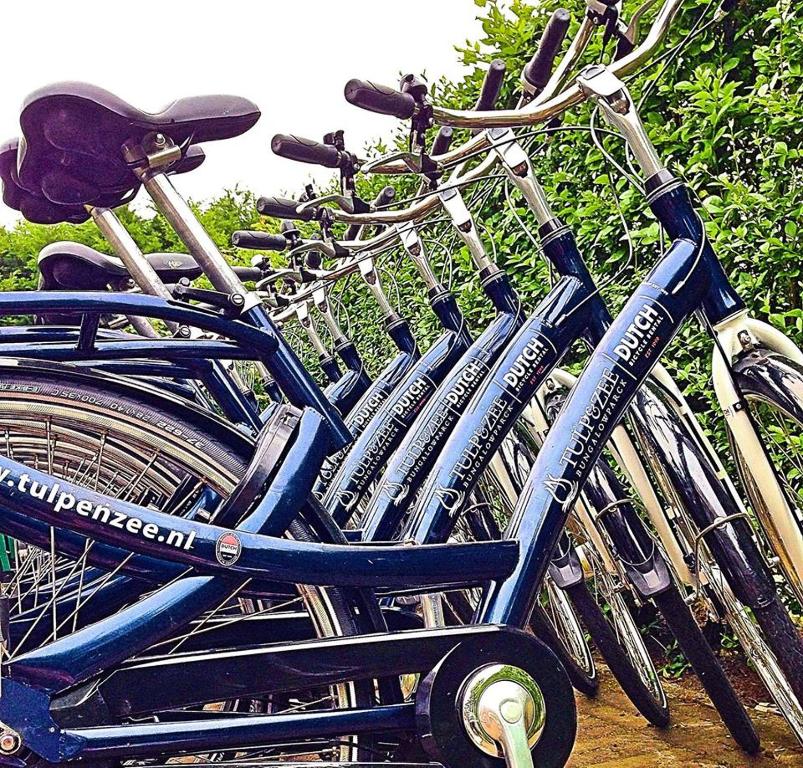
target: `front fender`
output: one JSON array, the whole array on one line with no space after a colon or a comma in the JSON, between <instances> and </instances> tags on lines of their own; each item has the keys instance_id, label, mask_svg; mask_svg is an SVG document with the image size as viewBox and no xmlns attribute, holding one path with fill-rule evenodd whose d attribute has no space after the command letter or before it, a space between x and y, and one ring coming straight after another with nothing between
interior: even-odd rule
<instances>
[{"instance_id":1,"label":"front fender","mask_svg":"<svg viewBox=\"0 0 803 768\"><path fill-rule=\"evenodd\" d=\"M762 347L758 347L740 355L732 366L731 375L740 392L749 393L778 407L803 424L803 366L779 353Z\"/></svg>"}]
</instances>

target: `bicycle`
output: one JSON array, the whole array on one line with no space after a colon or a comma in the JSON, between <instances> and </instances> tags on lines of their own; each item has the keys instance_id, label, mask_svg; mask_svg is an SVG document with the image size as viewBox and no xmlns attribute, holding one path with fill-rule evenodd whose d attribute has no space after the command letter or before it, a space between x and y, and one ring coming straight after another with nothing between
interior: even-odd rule
<instances>
[{"instance_id":1,"label":"bicycle","mask_svg":"<svg viewBox=\"0 0 803 768\"><path fill-rule=\"evenodd\" d=\"M651 276L653 281L643 285L638 294L644 306L637 306L634 299L605 336L605 341L592 358L550 435L559 434L581 416L584 408L578 411L571 407L575 397L589 403L600 381L610 379L611 389L601 392L605 421L609 421L607 408L618 417L620 403L627 403L637 392L632 382L641 383L655 359L674 333L679 308L684 315L693 303L683 304L669 291L663 295L674 307L665 306L656 297L656 285L671 287L673 279L680 287L688 288L689 282L679 263L712 284L711 295L705 296L700 288L697 298L716 327L717 321L742 311L743 306L733 292L698 227L680 183L672 180L660 164L639 122L623 84L602 67L586 69L581 77L582 86L609 106L605 113L627 138L639 163L652 184L651 207L675 240L673 246ZM533 489L529 504L542 504L544 513L557 519L561 505L573 500L579 490L573 471L583 480L590 469L588 459L597 457L612 430L612 425L575 433L576 446L572 444L572 429L567 430L570 441L564 448L563 461L553 461L546 476L543 465L531 475L528 486ZM769 637L775 636L775 652L792 688L796 687L795 649L800 642L779 602L772 581L763 575L751 584L761 595L762 605L753 604L755 615ZM482 117L433 108L434 119L462 125L524 124L542 119L557 108L577 99L579 91L563 96L562 103L531 109L527 115L488 113ZM382 98L384 107L393 102L389 111L415 111L414 103L402 95L376 91L361 84L353 84L353 100L377 109ZM620 337L634 321L649 326L651 346L646 351L636 344L637 353L620 346ZM535 483L547 479L555 494L550 503ZM715 520L716 526L706 532L714 540L718 531L739 521ZM735 591L745 585L731 573L727 581ZM638 363L641 375L624 379ZM561 438L552 437L547 444L550 448L561 443ZM668 336L658 332L658 325L672 328ZM741 546L749 548L750 536L741 538ZM664 205L658 204L659 192L667 195ZM742 598L755 601L756 595L747 595L741 590ZM669 265L674 259L679 261L673 274ZM557 530L550 527L548 535L554 540ZM724 569L722 553L716 559ZM596 90L600 82L608 91ZM713 278L704 274L700 263ZM578 450L578 460L574 459L575 446ZM637 314L642 309L650 315ZM617 343L611 348L610 340ZM760 567L759 574L767 571Z\"/></svg>"},{"instance_id":2,"label":"bicycle","mask_svg":"<svg viewBox=\"0 0 803 768\"><path fill-rule=\"evenodd\" d=\"M89 293L3 294L0 313L79 312L84 318L68 344L11 343L3 351L13 356L58 360L101 358L236 359L257 354L293 403L311 406L295 416L289 407L277 412L262 432L251 466L234 461L249 452L246 438L210 415L198 412L142 385L83 373L84 395L74 400L83 405L93 397L95 413L81 420L88 434L115 429L115 419L100 418L104 409L130 407L140 414L176 413L180 418L158 417L171 425L174 442L190 436L193 458L174 445L144 463L154 492L136 499L163 500L172 484L157 483L163 466L180 461L187 476L205 467L197 485L208 484L211 466L221 456L228 456L228 473L217 482L217 497L228 496L215 520L245 518L236 533L207 523L213 497L199 493L190 511L173 517L133 502L113 498L7 459L5 461L4 531L111 575L131 575L162 587L128 607L33 650L23 651L5 665L4 696L0 700L6 747L13 754L23 748L50 760L76 759L79 755L144 757L155 752L214 751L264 744L269 728L277 741L305 739L309 733L325 740L344 732L356 735L325 749L333 754L357 756L361 734L410 730L411 704L342 709L343 704L366 703L365 688L359 683L338 686L336 680L316 676L316 687L335 686L326 704L335 708L280 716L231 715L222 730L220 718L199 716L191 733L168 722L149 722L146 726L108 724L99 730L65 726L67 714L78 715L67 689L89 682L124 659L166 640L182 626L238 594L268 599L284 592L272 580L309 583L331 579L333 569L346 575L345 592L311 586L300 593L308 615L321 626L305 632L339 637L378 619L370 604L357 608L360 592L348 588L380 584L430 589L441 583L459 584L465 572L483 580L509 570L509 543L483 543L481 560L476 545L446 545L447 559L431 548L349 547L309 497L315 464L320 465L327 451L338 450L349 437L340 419L274 331L257 296L247 293L161 172L179 150L189 130L198 142L235 134L254 121L254 105L238 100L179 102L161 123L95 89L57 86L29 101L28 109L41 111L35 125L80 109L82 130L93 125L101 115L121 133L134 133L128 146L130 167L121 161L96 164L86 160L73 166L86 175L47 187L52 198L69 189L73 205L75 189L100 188L109 196L122 194L118 185L138 187L141 181L230 305L255 325L159 297ZM449 650L467 653L472 627L407 635L401 654L397 634L366 635L373 639L350 646L354 665L333 664L345 683L365 676L383 678L396 672L425 672ZM496 628L480 628L483 659L498 660L503 646L539 662L539 677L551 700L560 701L534 749L548 754L547 764L562 764L573 740L573 709L569 686L550 654L532 638ZM112 721L195 705L181 698L231 701L231 692L219 687L165 685L171 673L167 667L160 667L158 689L132 676L142 675L150 664L145 659L119 668L102 682ZM237 343L224 343L221 339L180 339L107 340L97 333L99 314L139 315L205 329ZM285 459L276 465L273 483L251 513L253 471L278 449ZM19 183L32 186L31 167L53 167L35 153L49 145L29 134ZM238 652L225 663L241 665L233 676L256 683L260 676L245 671L245 663L257 663L255 655ZM26 497L26 488L58 485L59 513L46 498ZM71 497L94 502L94 513L63 518ZM292 523L301 503L306 517L314 520L314 529L300 522L293 528L295 540L277 537ZM330 665L346 646L332 647L329 662L315 641L305 641L319 664ZM240 689L234 699L260 700L270 692ZM135 452L114 457L119 468L142 460ZM251 572L267 582L260 592L245 588ZM284 677L283 689L308 689L309 683ZM61 725L53 723L47 702L58 699ZM67 369L57 375L67 382L61 386L80 390ZM275 658L286 669L296 666L278 648ZM224 663L207 645L205 662ZM189 672L182 654L166 656ZM266 570L250 561L267 557L272 563ZM201 428L192 431L181 418L196 419ZM188 566L211 575L183 576ZM132 430L128 418L120 418L118 430ZM36 368L16 371L37 381ZM230 443L214 450L209 436ZM109 491L105 466L98 487ZM320 545L309 540L334 539L340 543ZM137 128L122 115L138 114ZM303 653L305 642L285 649ZM84 725L95 718L85 708ZM122 446L132 445L127 437L114 442ZM118 391L110 403L103 393ZM117 163L113 180L106 172Z\"/></svg>"},{"instance_id":3,"label":"bicycle","mask_svg":"<svg viewBox=\"0 0 803 768\"><path fill-rule=\"evenodd\" d=\"M472 656L470 663L474 664L478 661L477 649L467 644L460 645L450 653L446 660L441 662L434 674L430 673L427 677L427 684L423 686L420 701L422 708L426 709L429 705L424 702L434 702L444 707L442 721L440 717L427 720L426 716L422 728L426 728L426 723L434 721L440 724L438 728L427 735L427 744L436 752L443 735L442 724L449 723L450 729L454 724L454 694L445 695L442 686L446 680L446 691L452 690L448 683L449 679L454 680L460 677L459 673L465 671L468 660ZM428 571L427 576L434 580L434 576L429 569L434 563L429 563L427 568L423 568L425 559L421 553L425 555L434 555L434 550L423 547L419 548L415 547L409 548L411 552L402 551L401 555L395 554L393 548L375 548L369 546L365 547L345 547L351 565L357 564L357 567L352 569L348 578L359 583L366 578L368 569L365 561L359 566L359 560L363 553L369 552L370 557L374 558L372 580L387 579L388 586L393 587L393 578L387 577L387 570L384 575L379 572L383 567L376 564L383 562L383 558L400 561L403 554L405 561L405 565L408 569L406 575L408 579L412 573L417 581L423 580L424 571ZM180 735L177 728L171 730L163 727L154 729L150 724L141 730L136 744L132 746L131 730L127 736L126 750L147 754L147 749L150 744L152 749L153 738L156 733L166 736L170 730L169 738L173 749L187 749L198 748L198 744L203 744L203 748L210 744L220 747L233 746L232 741L226 742L221 733L218 725L216 724L217 731L207 723L197 727L204 720L200 719L195 725L193 734L189 737L184 726ZM499 581L500 587L492 588L492 592L483 615L490 615L497 616L501 613L507 615L512 615L527 608L531 609L533 605L525 606L532 594L532 589L529 595L522 595L518 597L512 597L509 603L500 596L514 579L520 587L527 584L527 579L524 572L531 561L543 556L543 552L530 551L530 540L524 537L515 544L523 558L514 571L517 578ZM447 550L442 550L444 559L451 559L455 561L450 565L455 565L459 559L462 568L475 568L474 573L482 577L487 574L486 578L499 578L504 569L498 571L492 576L487 562L492 552L496 551L500 560L504 545L509 542L488 542L480 545L447 545L449 554L445 554ZM347 670L340 666L340 674L343 680L348 680L350 675L366 674L380 676L394 673L399 667L390 663L389 654L385 655L380 649L383 640L375 640L372 645L367 645L361 642L353 644L355 649L359 646L360 661L359 666L360 672L355 672L353 667ZM334 732L334 718L326 718L315 714L314 719L307 718L305 726L298 719L290 716L281 724L274 722L272 726L268 724L271 716L265 716L260 723L263 729L261 735L262 739L266 738L266 729L271 726L271 733L278 738L280 734L293 734L287 738L297 738L299 733L311 733L328 735ZM235 670L231 679L248 680L248 673L255 677L253 673L256 669L263 669L266 662L265 656L257 653L250 655L247 666L243 658L229 654L225 660L231 670L234 665ZM394 727L404 730L404 726L401 721L402 710L390 711L386 705L372 707L372 720L370 729L374 731L386 728L390 729ZM135 682L144 682L144 677L137 678L137 665L127 667L123 675L117 675L116 685L123 685L129 695L133 691L141 690L146 697L154 692L145 686L136 686L131 684ZM195 540L204 542L204 551L208 556L204 561L204 566L211 565L213 569L222 570L212 565L211 556L213 551L210 547L214 540L207 535L207 531L201 525L197 525L191 529L182 529L188 536L191 531L198 529ZM171 312L164 308L160 302L153 300L139 301L140 307L148 307L149 311L171 317L171 313L190 321L190 316L185 308L181 308L180 312L171 308ZM353 728L360 729L366 724L367 719L364 712L357 711L353 712L346 712L351 719L341 716L338 727L346 728L349 733ZM160 660L159 665L160 670L167 673L167 678L182 666L185 672L188 670L187 659L183 659L173 664L174 659L169 659ZM241 541L242 551L238 562L229 567L228 573L238 573L245 574L241 564L247 561L248 552L253 540L249 539L245 543ZM190 686L194 695L198 697L203 681L208 684L211 664L208 668L199 673ZM482 563L471 562L462 553L470 551L461 547L474 546L476 551L482 550L486 565L484 571ZM131 299L120 300L104 297L104 306L108 308L112 306L122 309L128 309L132 307ZM95 735L91 748L97 748L94 754L102 754L100 750L100 739L110 739L111 732L117 730L113 725L110 730L106 728L102 729L104 733ZM155 190L157 199L166 192L162 179L157 174L147 180ZM320 645L314 650L317 660L323 665L327 663L337 662L336 654L332 653L328 658ZM299 555L305 557L309 556L308 564L322 561L322 557L315 558L315 550L309 551L309 548L299 548L289 547ZM557 749L551 754L547 754L545 764L550 764L547 760L555 764L565 756L565 744L561 744L559 753ZM36 301L31 303L42 307L66 305L66 302L59 302L58 297L54 299ZM159 692L165 697L162 701L166 700L169 696L173 704L178 698L180 706L180 695L187 695L173 689L168 691ZM477 750L472 742L466 742L467 751L461 754L467 754L470 760L477 760ZM229 725L236 722L237 726L247 730L248 727L253 727L259 718L251 718L249 725L245 722L238 722L234 719L228 719ZM535 520L536 515L525 515L523 519L523 529L525 533ZM399 651L398 637L394 637L393 643L387 642L384 649L390 648L392 644L395 644L394 652L397 656ZM514 640L509 637L505 637L509 649L516 643L530 643L522 639ZM548 464L548 456L543 450L536 466ZM289 655L285 655L284 659L280 659L285 669L294 668L289 659ZM421 664L420 660L413 661L407 657L404 664L408 667L414 667ZM301 574L297 571L285 570L282 578L290 578L290 573L294 577ZM486 683L491 686L492 681L485 679L480 679L477 684L480 691ZM104 747L107 754L114 754L114 745L109 745L108 740ZM203 695L208 696L221 692L221 687L211 691L207 690ZM453 760L461 747L455 744L455 751L448 756ZM546 730L541 735L540 745L546 745ZM448 578L454 571L447 573L442 571L438 576L442 578ZM244 692L240 691L239 696L245 696L253 695L251 689ZM460 630L466 635L475 630L471 627ZM83 303L79 301L77 305L79 309L89 306L87 302ZM434 634L450 636L448 632L431 634L428 639L432 640ZM204 316L204 320L207 325L215 323L209 318ZM240 739L245 738L243 730L236 735ZM4 709L4 701L0 701L0 712ZM164 741L159 747L160 751L165 751ZM211 350L211 345L206 345L202 351ZM430 583L421 585L425 588L435 586ZM200 737L200 733L204 735L207 741L203 742ZM175 553L171 553L175 559L181 561L182 557L176 557ZM378 665L369 670L370 662ZM7 717L6 712L2 711L4 723ZM108 345L104 347L100 341L100 348L105 351ZM304 450L308 450L309 444L305 441ZM143 550L147 549L137 542L137 546ZM280 658L281 654L276 652L274 659ZM378 662L381 662L386 665L379 669ZM547 720L545 728L549 728L551 721ZM174 525L184 525L178 519ZM345 562L338 564L343 567L348 568ZM578 397L577 393L580 389L576 389L573 397ZM154 552L160 552L159 547L154 547ZM360 726L359 721L365 716L366 718ZM10 308L10 303L5 305L7 312ZM91 336L90 332L85 332L84 337ZM102 532L99 532L99 539L103 540ZM109 688L108 693L113 695L113 689ZM489 657L486 654L482 659L486 661ZM579 388L583 387L583 380L580 381ZM456 633L452 630L451 637L455 637ZM168 194L168 198L162 198L163 202L170 199ZM519 646L517 650L524 651L523 647ZM327 683L333 678L324 678ZM151 183L154 179L158 179L156 184ZM71 741L69 746L74 746L75 742ZM331 571L326 576L331 579ZM438 654L432 653L430 659ZM638 53L643 55L644 48ZM193 315L192 319L201 320ZM498 755L498 746L494 748ZM230 739L235 739L229 732ZM315 404L322 405L317 400ZM41 697L36 700L41 703ZM406 722L409 729L409 719ZM40 739L40 749L43 742ZM405 712L410 713L409 707ZM321 682L320 675L317 682ZM9 697L3 696L5 701ZM304 731L304 727L311 730ZM205 660L214 663L211 659ZM230 541L228 546L233 546ZM5 684L9 686L9 680ZM436 711L430 708L430 712ZM464 734L464 730L458 733ZM485 638L486 644L489 639ZM2 489L6 496L5 489ZM399 664L398 660L394 663ZM229 731L233 730L230 726ZM242 338L245 339L245 333ZM415 644L414 640L411 645ZM327 719L328 723L324 724ZM528 575L532 572L528 571Z\"/></svg>"}]
</instances>

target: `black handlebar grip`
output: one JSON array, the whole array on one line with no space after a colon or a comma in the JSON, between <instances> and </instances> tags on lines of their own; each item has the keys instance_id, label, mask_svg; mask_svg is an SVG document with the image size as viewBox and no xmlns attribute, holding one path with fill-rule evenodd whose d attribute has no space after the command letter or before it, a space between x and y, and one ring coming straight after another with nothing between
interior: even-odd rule
<instances>
[{"instance_id":1,"label":"black handlebar grip","mask_svg":"<svg viewBox=\"0 0 803 768\"><path fill-rule=\"evenodd\" d=\"M396 196L396 189L389 185L383 188L374 200L371 206L376 209L388 205L393 202Z\"/></svg>"},{"instance_id":2,"label":"black handlebar grip","mask_svg":"<svg viewBox=\"0 0 803 768\"><path fill-rule=\"evenodd\" d=\"M483 81L478 99L475 108L476 111L489 111L493 109L499 96L503 82L506 67L504 62L500 59L496 59L492 61Z\"/></svg>"},{"instance_id":3,"label":"black handlebar grip","mask_svg":"<svg viewBox=\"0 0 803 768\"><path fill-rule=\"evenodd\" d=\"M284 219L311 221L315 218L315 210L312 208L305 209L302 213L297 213L296 210L300 203L289 199L273 196L275 197L260 197L257 202L256 207L258 212L263 215Z\"/></svg>"},{"instance_id":4,"label":"black handlebar grip","mask_svg":"<svg viewBox=\"0 0 803 768\"><path fill-rule=\"evenodd\" d=\"M523 77L531 86L539 90L544 88L550 78L554 61L559 52L569 27L571 18L568 10L560 8L554 11L544 30L537 49L534 55L523 71Z\"/></svg>"},{"instance_id":5,"label":"black handlebar grip","mask_svg":"<svg viewBox=\"0 0 803 768\"><path fill-rule=\"evenodd\" d=\"M238 278L243 281L256 282L260 281L263 276L262 270L257 267L234 266L233 269Z\"/></svg>"},{"instance_id":6,"label":"black handlebar grip","mask_svg":"<svg viewBox=\"0 0 803 768\"><path fill-rule=\"evenodd\" d=\"M319 165L331 168L338 168L340 160L340 152L333 146L293 135L277 134L271 139L271 148L274 153L282 157L300 162Z\"/></svg>"},{"instance_id":7,"label":"black handlebar grip","mask_svg":"<svg viewBox=\"0 0 803 768\"><path fill-rule=\"evenodd\" d=\"M437 133L429 152L430 156L435 157L445 154L448 150L452 140L454 132L453 128L449 126L442 126Z\"/></svg>"},{"instance_id":8,"label":"black handlebar grip","mask_svg":"<svg viewBox=\"0 0 803 768\"><path fill-rule=\"evenodd\" d=\"M396 191L394 187L388 185L383 188L374 200L371 208L376 209L388 205L395 199ZM344 236L344 240L349 241L356 240L361 230L364 225L356 224L351 224L347 229Z\"/></svg>"},{"instance_id":9,"label":"black handlebar grip","mask_svg":"<svg viewBox=\"0 0 803 768\"><path fill-rule=\"evenodd\" d=\"M250 230L239 230L232 233L231 238L231 244L236 247L247 249L256 250L283 251L287 246L287 241L284 235Z\"/></svg>"},{"instance_id":10,"label":"black handlebar grip","mask_svg":"<svg viewBox=\"0 0 803 768\"><path fill-rule=\"evenodd\" d=\"M350 103L366 110L397 117L401 119L407 119L413 116L416 104L415 100L412 96L389 87L357 79L352 79L345 86L344 93L346 100Z\"/></svg>"}]
</instances>

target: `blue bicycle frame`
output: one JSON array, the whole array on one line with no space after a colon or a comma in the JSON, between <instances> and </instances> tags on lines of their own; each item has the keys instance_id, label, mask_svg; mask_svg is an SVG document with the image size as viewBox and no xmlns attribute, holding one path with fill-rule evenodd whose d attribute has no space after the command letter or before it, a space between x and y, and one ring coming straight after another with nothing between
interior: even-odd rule
<instances>
[{"instance_id":1,"label":"blue bicycle frame","mask_svg":"<svg viewBox=\"0 0 803 768\"><path fill-rule=\"evenodd\" d=\"M276 538L285 523L272 530L271 510L281 509L282 493L256 510L237 530L243 553L233 566L221 566L215 559L215 541L227 530L179 519L96 494L7 460L2 467L8 472L0 486L4 517L31 516L152 559L194 566L196 574L179 579L114 616L16 659L9 667L0 709L0 720L19 728L35 751L52 760L113 753L128 734L130 755L145 754L158 739L200 747L212 733L227 745L225 727L199 720L191 734L178 734L170 723L88 729L52 729L48 707L57 693L143 649L215 604L239 578L251 576L304 583L430 586L465 583L467 573L478 581L492 580L481 614L482 623L519 625L527 621L543 573L576 493L636 390L686 317L700 305L712 319L722 319L741 306L705 241L684 189L678 185L657 196L652 207L672 217L674 244L610 328L571 395L535 465L504 541L477 544L400 547L308 545ZM174 531L193 543L190 551L148 539L75 513L55 513L52 501L34 499L18 490L22 473L39 484L61 483L60 492L124 513L164 532ZM347 722L351 733L370 727L390 730L410 727L410 708L387 705L374 710L315 714L309 722L319 736L338 732ZM420 633L411 647L409 666L416 666L431 647L425 638L456 638L459 630ZM649 320L644 346L623 356L622 339L630 328ZM330 665L345 652L340 639L328 652L321 641L308 641ZM372 672L336 665L343 680ZM295 471L291 492L296 498L304 482ZM398 652L399 636L390 634L386 642ZM369 643L354 638L358 652L364 653ZM564 279L567 297L578 280ZM373 658L387 659L375 645ZM287 651L275 648L277 661ZM226 658L236 672L238 660ZM109 296L97 296L99 307ZM301 449L308 456L308 441Z\"/></svg>"},{"instance_id":2,"label":"blue bicycle frame","mask_svg":"<svg viewBox=\"0 0 803 768\"><path fill-rule=\"evenodd\" d=\"M382 405L409 373L420 357L420 352L406 321L401 319L387 326L387 331L399 350L398 354L388 363L345 417L345 423L356 440L360 437ZM318 497L322 497L334 477L339 466L349 451L347 446L326 459L321 468L319 479L313 491Z\"/></svg>"},{"instance_id":3,"label":"blue bicycle frame","mask_svg":"<svg viewBox=\"0 0 803 768\"><path fill-rule=\"evenodd\" d=\"M337 470L323 497L323 503L337 523L343 527L385 462L425 404L433 394L439 382L448 374L472 342L465 321L452 295L443 289L439 294L430 295L430 304L446 331L414 364L401 382L381 405L367 427L355 441Z\"/></svg>"},{"instance_id":4,"label":"blue bicycle frame","mask_svg":"<svg viewBox=\"0 0 803 768\"><path fill-rule=\"evenodd\" d=\"M343 422L278 335L261 305L246 309L237 321L179 304L142 296L31 294L0 295L0 315L70 308L85 315L74 349L63 342L30 344L30 356L43 356L42 347L54 350L60 359L153 357L181 361L191 353L179 340L112 341L97 338L97 315L110 312L168 319L208 329L233 341L194 345L194 353L235 360L246 351L264 362L300 414L295 438L262 497L235 528L222 528L111 498L6 458L0 461L0 518L4 532L35 535L37 525L52 526L81 542L92 537L125 574L135 567L139 577L164 586L114 615L6 663L0 720L20 733L26 746L49 761L148 757L170 749L196 751L263 744L272 738L415 730L415 705L390 703L370 708L272 716L197 717L192 723L163 721L98 727L59 724L56 712L70 707L78 685L89 695L97 682L115 715L193 705L199 697L230 698L230 680L242 681L236 696L384 677L430 668L463 638L489 637L527 623L551 554L582 485L633 397L685 319L699 308L715 324L743 307L713 254L683 186L665 176L652 182L652 206L674 243L604 335L557 420L531 472L503 540L471 544L391 546L312 543L280 538L301 508L326 454L342 448L351 438ZM477 626L371 635L262 647L253 654L214 652L195 657L183 654L124 663L214 607L248 579L302 584L434 590L488 584ZM582 327L592 305L593 287L575 276L563 277L541 308L537 331L546 351L534 345L525 359L538 375L560 354L561 342ZM446 301L441 308L457 325L438 351L424 356L399 389L388 401L403 410L394 414L399 422L421 392L432 393L434 377L443 377L471 343L455 305ZM220 540L238 541L236 558L222 560L216 556ZM182 671L190 676L187 687L179 683ZM101 672L115 671L98 682ZM127 703L120 691L132 692ZM16 757L3 762L22 765Z\"/></svg>"},{"instance_id":5,"label":"blue bicycle frame","mask_svg":"<svg viewBox=\"0 0 803 768\"><path fill-rule=\"evenodd\" d=\"M446 541L470 494L502 443L549 374L576 341L582 339L591 350L600 342L612 320L578 249L571 231L551 214L533 176L529 161L512 140L500 154L510 177L519 185L544 224L538 229L544 255L561 278L507 348L461 418L443 449L437 467L427 479L401 538L421 542ZM633 508L619 504L601 520L626 562L639 564L637 568L628 566L628 572L644 597L669 586L668 575ZM587 481L587 499L626 498L615 478L607 476L601 464ZM561 545L560 567L552 572L557 585L566 586L584 578L581 565L569 547ZM500 130L495 138L505 138Z\"/></svg>"},{"instance_id":6,"label":"blue bicycle frame","mask_svg":"<svg viewBox=\"0 0 803 768\"><path fill-rule=\"evenodd\" d=\"M565 525L566 519L583 483L615 427L652 368L684 322L694 312L700 310L714 325L743 309L743 303L730 284L708 242L684 185L665 174L661 179L652 179L651 207L673 240L672 246L627 303L596 348L551 430L534 466L505 535L518 540L520 555L515 574L490 589L481 612L483 622L519 624L528 617L549 559L535 553L551 552Z\"/></svg>"},{"instance_id":7,"label":"blue bicycle frame","mask_svg":"<svg viewBox=\"0 0 803 768\"><path fill-rule=\"evenodd\" d=\"M491 366L521 324L523 315L518 299L506 275L498 269L482 276L485 290L497 312L495 319L466 350L441 382L411 426L393 454L361 521L363 541L391 540L405 511L414 497L411 493L431 468L451 428L489 371Z\"/></svg>"}]
</instances>

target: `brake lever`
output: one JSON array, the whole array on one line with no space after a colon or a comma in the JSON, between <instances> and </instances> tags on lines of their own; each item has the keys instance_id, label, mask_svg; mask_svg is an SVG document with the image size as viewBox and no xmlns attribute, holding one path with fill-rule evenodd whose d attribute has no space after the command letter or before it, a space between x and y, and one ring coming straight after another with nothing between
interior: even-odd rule
<instances>
[{"instance_id":1,"label":"brake lever","mask_svg":"<svg viewBox=\"0 0 803 768\"><path fill-rule=\"evenodd\" d=\"M330 194L312 198L300 204L297 208L297 212L300 214L310 209L314 209L321 206L324 203L335 202L341 210L347 213L355 214L354 198L340 194Z\"/></svg>"},{"instance_id":2,"label":"brake lever","mask_svg":"<svg viewBox=\"0 0 803 768\"><path fill-rule=\"evenodd\" d=\"M288 321L297 318L295 305L289 305L279 309L271 314L271 318L273 321L281 326L285 325Z\"/></svg>"},{"instance_id":3,"label":"brake lever","mask_svg":"<svg viewBox=\"0 0 803 768\"><path fill-rule=\"evenodd\" d=\"M279 304L275 298L274 293L269 291L263 291L257 290L257 294L262 302L273 309L279 309Z\"/></svg>"},{"instance_id":4,"label":"brake lever","mask_svg":"<svg viewBox=\"0 0 803 768\"><path fill-rule=\"evenodd\" d=\"M372 160L364 162L361 169L363 173L371 173L373 168L397 161L402 161L413 174L421 174L423 170L422 154L404 150L388 154Z\"/></svg>"},{"instance_id":5,"label":"brake lever","mask_svg":"<svg viewBox=\"0 0 803 768\"><path fill-rule=\"evenodd\" d=\"M281 280L298 284L302 284L304 281L301 271L287 268L273 270L256 284L257 289L263 289Z\"/></svg>"},{"instance_id":6,"label":"brake lever","mask_svg":"<svg viewBox=\"0 0 803 768\"><path fill-rule=\"evenodd\" d=\"M622 0L610 1L612 0L587 0L587 11L591 17L593 22L599 26L604 26L603 41L603 50L611 39L625 40L632 45L632 41L626 38L627 28L622 19Z\"/></svg>"}]
</instances>

